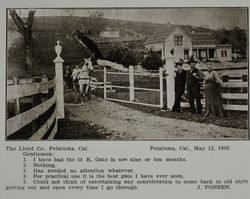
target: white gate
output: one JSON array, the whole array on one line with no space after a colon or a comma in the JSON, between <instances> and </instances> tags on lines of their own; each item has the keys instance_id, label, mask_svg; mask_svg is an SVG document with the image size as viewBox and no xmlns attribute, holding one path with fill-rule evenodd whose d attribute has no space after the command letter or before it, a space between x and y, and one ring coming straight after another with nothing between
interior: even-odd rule
<instances>
[{"instance_id":1,"label":"white gate","mask_svg":"<svg viewBox=\"0 0 250 199\"><path fill-rule=\"evenodd\" d=\"M115 70L107 70L105 66L104 71L104 99L114 101L128 103L143 105L162 108L164 105L164 88L163 69L161 68L157 71L136 72L133 66L130 66L128 71L123 72Z\"/></svg>"}]
</instances>

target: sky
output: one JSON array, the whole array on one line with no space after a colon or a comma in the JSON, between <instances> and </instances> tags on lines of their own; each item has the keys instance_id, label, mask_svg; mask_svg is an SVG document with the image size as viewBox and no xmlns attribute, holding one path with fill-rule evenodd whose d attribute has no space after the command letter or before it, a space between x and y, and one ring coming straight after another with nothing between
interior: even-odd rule
<instances>
[{"instance_id":1,"label":"sky","mask_svg":"<svg viewBox=\"0 0 250 199\"><path fill-rule=\"evenodd\" d=\"M154 9L150 8L133 9L129 8L125 9L120 8L118 9L101 9L104 13L104 18L118 19L136 21L140 21L157 23L164 24L169 23L174 24L199 26L208 27L212 29L218 29L224 27L228 29L231 29L237 26L246 30L247 26L247 17L248 17L246 8L156 8ZM89 16L89 13L94 10L92 9L36 9L36 16L53 16L68 15L70 13L76 16ZM27 10L23 9L24 10L16 10L22 17L27 15Z\"/></svg>"}]
</instances>

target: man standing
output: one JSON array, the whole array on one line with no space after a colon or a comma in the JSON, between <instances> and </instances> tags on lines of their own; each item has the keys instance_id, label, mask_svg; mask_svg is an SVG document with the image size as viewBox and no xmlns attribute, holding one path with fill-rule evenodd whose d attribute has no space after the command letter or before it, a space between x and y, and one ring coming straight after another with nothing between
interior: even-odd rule
<instances>
[{"instance_id":1,"label":"man standing","mask_svg":"<svg viewBox=\"0 0 250 199\"><path fill-rule=\"evenodd\" d=\"M78 65L75 65L75 68L73 69L71 77L72 77L73 81L76 81L77 78L80 73L80 69Z\"/></svg>"},{"instance_id":2,"label":"man standing","mask_svg":"<svg viewBox=\"0 0 250 199\"><path fill-rule=\"evenodd\" d=\"M181 61L177 62L175 66L177 69L175 77L175 100L174 105L172 109L172 112L180 112L180 106L182 95L184 94L185 88L186 79L187 71L183 70L182 66L183 64L183 60L179 60Z\"/></svg>"},{"instance_id":3,"label":"man standing","mask_svg":"<svg viewBox=\"0 0 250 199\"><path fill-rule=\"evenodd\" d=\"M66 68L64 77L65 79L66 84L65 87L69 89L71 89L73 87L72 80L72 76L71 78L72 72L69 65L67 65Z\"/></svg>"},{"instance_id":4,"label":"man standing","mask_svg":"<svg viewBox=\"0 0 250 199\"><path fill-rule=\"evenodd\" d=\"M202 113L201 96L200 90L201 82L204 80L202 72L195 67L196 65L196 64L192 57L191 58L189 61L190 67L191 67L190 72L189 70L187 74L186 85L186 89L185 93L187 93L188 98L190 106L190 112L192 113L196 113L200 114ZM196 101L196 107L195 109L194 100Z\"/></svg>"},{"instance_id":5,"label":"man standing","mask_svg":"<svg viewBox=\"0 0 250 199\"><path fill-rule=\"evenodd\" d=\"M75 68L73 69L71 77L72 77L73 82L73 86L74 92L77 92L79 85L77 79L78 81L78 77L81 71L78 65L75 65Z\"/></svg>"}]
</instances>

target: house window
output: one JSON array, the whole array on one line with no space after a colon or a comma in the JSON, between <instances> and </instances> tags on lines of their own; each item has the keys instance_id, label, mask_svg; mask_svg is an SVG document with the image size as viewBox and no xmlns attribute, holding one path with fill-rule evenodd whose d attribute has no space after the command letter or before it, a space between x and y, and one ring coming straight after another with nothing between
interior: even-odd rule
<instances>
[{"instance_id":1,"label":"house window","mask_svg":"<svg viewBox=\"0 0 250 199\"><path fill-rule=\"evenodd\" d=\"M224 51L224 56L227 57L227 50Z\"/></svg>"},{"instance_id":2,"label":"house window","mask_svg":"<svg viewBox=\"0 0 250 199\"><path fill-rule=\"evenodd\" d=\"M221 50L221 57L224 57L224 52L225 51Z\"/></svg>"},{"instance_id":3,"label":"house window","mask_svg":"<svg viewBox=\"0 0 250 199\"><path fill-rule=\"evenodd\" d=\"M156 52L160 59L162 56L162 50L160 50L156 51Z\"/></svg>"},{"instance_id":4,"label":"house window","mask_svg":"<svg viewBox=\"0 0 250 199\"><path fill-rule=\"evenodd\" d=\"M184 59L188 59L189 57L189 50L184 50Z\"/></svg>"},{"instance_id":5,"label":"house window","mask_svg":"<svg viewBox=\"0 0 250 199\"><path fill-rule=\"evenodd\" d=\"M182 45L182 36L174 36L174 43L175 47L177 45Z\"/></svg>"}]
</instances>

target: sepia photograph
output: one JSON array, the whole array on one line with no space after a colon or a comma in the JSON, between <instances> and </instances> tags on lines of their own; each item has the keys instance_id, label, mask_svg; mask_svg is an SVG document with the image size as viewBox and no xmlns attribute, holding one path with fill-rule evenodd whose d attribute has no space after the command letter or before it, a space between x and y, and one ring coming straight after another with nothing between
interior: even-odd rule
<instances>
[{"instance_id":1,"label":"sepia photograph","mask_svg":"<svg viewBox=\"0 0 250 199\"><path fill-rule=\"evenodd\" d=\"M6 124L5 135L6 141L13 141L28 140L32 141L45 140L104 140L123 141L192 140L248 140L248 68L249 64L248 31L248 7L202 7L122 8L102 8L78 8L6 8Z\"/></svg>"}]
</instances>

